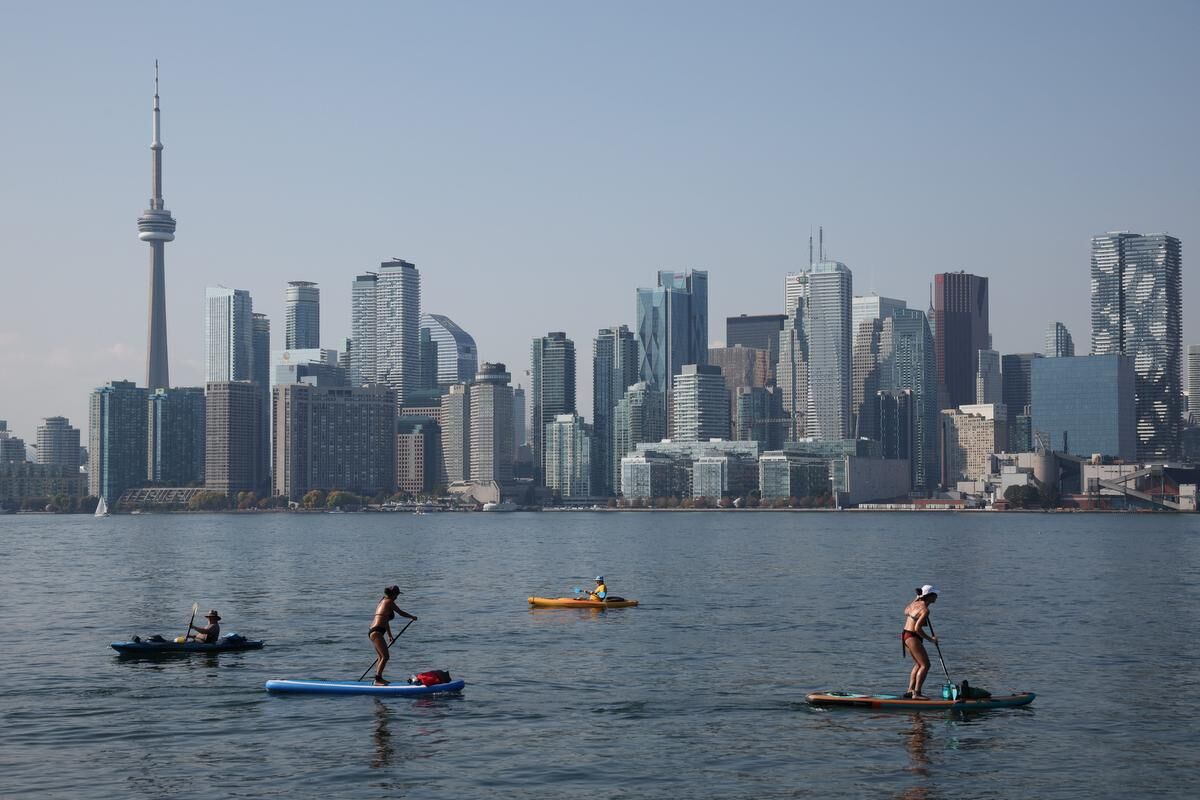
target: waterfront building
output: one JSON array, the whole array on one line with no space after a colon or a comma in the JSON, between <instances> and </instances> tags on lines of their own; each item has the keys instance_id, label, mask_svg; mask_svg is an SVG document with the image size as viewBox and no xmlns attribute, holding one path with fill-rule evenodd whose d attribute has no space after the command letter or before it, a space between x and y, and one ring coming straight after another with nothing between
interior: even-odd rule
<instances>
[{"instance_id":1,"label":"waterfront building","mask_svg":"<svg viewBox=\"0 0 1200 800\"><path fill-rule=\"evenodd\" d=\"M613 423L612 463L615 471L614 486L621 486L623 482L622 458L634 452L641 443L661 441L667 434L665 405L659 393L651 388L644 382L639 381L627 389L614 408Z\"/></svg>"},{"instance_id":2,"label":"waterfront building","mask_svg":"<svg viewBox=\"0 0 1200 800\"><path fill-rule=\"evenodd\" d=\"M669 460L672 466L670 491L664 494L680 497L695 496L694 470L697 460L705 456L737 456L753 461L758 458L760 450L758 443L751 441L734 441L715 439L704 441L679 441L671 439L665 439L660 441L641 443L636 446L636 453L650 453Z\"/></svg>"},{"instance_id":3,"label":"waterfront building","mask_svg":"<svg viewBox=\"0 0 1200 800\"><path fill-rule=\"evenodd\" d=\"M557 415L546 427L545 435L546 457L546 487L561 499L580 499L592 496L592 456L595 444L591 429L580 416L572 414Z\"/></svg>"},{"instance_id":4,"label":"waterfront building","mask_svg":"<svg viewBox=\"0 0 1200 800\"><path fill-rule=\"evenodd\" d=\"M248 291L223 287L208 287L206 291L206 312L205 341L206 345L205 382L225 382L250 381L253 377L253 323L252 300Z\"/></svg>"},{"instance_id":5,"label":"waterfront building","mask_svg":"<svg viewBox=\"0 0 1200 800\"><path fill-rule=\"evenodd\" d=\"M513 418L511 376L506 370L505 364L483 362L470 388L469 476L471 481L478 483L493 481L501 485L511 482L514 458L513 443Z\"/></svg>"},{"instance_id":6,"label":"waterfront building","mask_svg":"<svg viewBox=\"0 0 1200 800\"><path fill-rule=\"evenodd\" d=\"M870 317L862 319L856 326L854 339L851 384L851 406L852 434L857 438L879 439L879 415L878 400L880 367L879 356L880 337L883 325L883 318Z\"/></svg>"},{"instance_id":7,"label":"waterfront building","mask_svg":"<svg viewBox=\"0 0 1200 800\"><path fill-rule=\"evenodd\" d=\"M1084 457L1099 454L1133 463L1137 458L1135 387L1135 369L1131 357L1114 354L1040 359L1031 361L1031 406L1032 428L1045 438L1048 449Z\"/></svg>"},{"instance_id":8,"label":"waterfront building","mask_svg":"<svg viewBox=\"0 0 1200 800\"><path fill-rule=\"evenodd\" d=\"M396 486L399 491L412 496L428 494L438 485L443 468L440 463L440 446L441 436L440 427L434 418L403 415L396 420Z\"/></svg>"},{"instance_id":9,"label":"waterfront building","mask_svg":"<svg viewBox=\"0 0 1200 800\"><path fill-rule=\"evenodd\" d=\"M249 380L210 382L206 385L206 419L205 485L207 489L231 495L243 491L265 491L269 485L269 477L260 472L264 460L259 451L262 439L258 428L263 418L260 407L261 399L257 385ZM147 446L143 437L143 449Z\"/></svg>"},{"instance_id":10,"label":"waterfront building","mask_svg":"<svg viewBox=\"0 0 1200 800\"><path fill-rule=\"evenodd\" d=\"M451 385L447 394L441 397L441 438L442 460L444 471L440 482L446 484L470 480L471 471L470 459L471 439L471 417L470 384L463 383Z\"/></svg>"},{"instance_id":11,"label":"waterfront building","mask_svg":"<svg viewBox=\"0 0 1200 800\"><path fill-rule=\"evenodd\" d=\"M155 86L152 111L152 195L147 208L136 221L140 240L148 242L150 246L150 293L146 378L146 385L151 390L169 387L168 351L165 292L165 243L174 240L176 221L165 207L162 192L162 157L163 145L161 139L157 60L155 66Z\"/></svg>"},{"instance_id":12,"label":"waterfront building","mask_svg":"<svg viewBox=\"0 0 1200 800\"><path fill-rule=\"evenodd\" d=\"M779 359L777 365L777 384L781 393L782 416L785 420L785 440L793 440L801 438L805 435L808 406L808 350L803 317L803 306L798 306L793 313L788 315L780 335Z\"/></svg>"},{"instance_id":13,"label":"waterfront building","mask_svg":"<svg viewBox=\"0 0 1200 800\"><path fill-rule=\"evenodd\" d=\"M704 497L716 500L725 497L740 497L758 489L759 468L757 460L740 453L711 453L694 459L692 471L692 497Z\"/></svg>"},{"instance_id":14,"label":"waterfront building","mask_svg":"<svg viewBox=\"0 0 1200 800\"><path fill-rule=\"evenodd\" d=\"M60 466L78 471L80 464L80 431L72 426L67 418L59 416L46 417L36 431L36 441L37 447L36 462L40 464ZM6 460L0 456L0 461Z\"/></svg>"},{"instance_id":15,"label":"waterfront building","mask_svg":"<svg viewBox=\"0 0 1200 800\"><path fill-rule=\"evenodd\" d=\"M649 499L669 496L673 493L674 467L672 459L649 452L634 452L621 457L620 461L621 479L620 484L622 496L628 501Z\"/></svg>"},{"instance_id":16,"label":"waterfront building","mask_svg":"<svg viewBox=\"0 0 1200 800\"><path fill-rule=\"evenodd\" d=\"M908 448L895 457L909 458L913 490L927 495L936 488L940 470L938 464L937 374L933 335L924 312L907 308L896 310L893 316L884 320L880 336L880 391L890 394L881 395L881 435L886 453L889 449L889 438L894 443L902 440L903 434L892 426L892 420L902 421L895 416L900 411L890 400L895 397L908 404ZM906 396L896 395L906 390L912 393ZM886 396L886 408L882 407Z\"/></svg>"},{"instance_id":17,"label":"waterfront building","mask_svg":"<svg viewBox=\"0 0 1200 800\"><path fill-rule=\"evenodd\" d=\"M978 351L978 371L976 377L976 387L975 400L976 404L1001 404L1004 398L1003 393L1002 364L1000 353L995 350L988 349Z\"/></svg>"},{"instance_id":18,"label":"waterfront building","mask_svg":"<svg viewBox=\"0 0 1200 800\"><path fill-rule=\"evenodd\" d=\"M87 490L88 476L79 470L78 465L67 467L60 464L45 464L22 461L5 461L0 458L0 503L16 503L32 498L43 498L52 499L57 496L64 495L71 498L82 497Z\"/></svg>"},{"instance_id":19,"label":"waterfront building","mask_svg":"<svg viewBox=\"0 0 1200 800\"><path fill-rule=\"evenodd\" d=\"M1160 233L1143 235L1125 232L1114 232L1092 237L1091 277L1092 295L1092 355L1123 354L1134 360L1137 416L1138 459L1144 462L1162 462L1178 457L1183 415L1181 376L1183 364L1182 323L1181 243L1178 238Z\"/></svg>"},{"instance_id":20,"label":"waterfront building","mask_svg":"<svg viewBox=\"0 0 1200 800\"><path fill-rule=\"evenodd\" d=\"M317 283L306 281L290 281L288 285L285 298L285 349L290 350L316 349L320 347L320 313L319 290Z\"/></svg>"},{"instance_id":21,"label":"waterfront building","mask_svg":"<svg viewBox=\"0 0 1200 800\"><path fill-rule=\"evenodd\" d=\"M350 354L350 382L353 387L376 382L377 378L376 365L376 316L378 275L371 271L356 277L352 285L352 348Z\"/></svg>"},{"instance_id":22,"label":"waterfront building","mask_svg":"<svg viewBox=\"0 0 1200 800\"><path fill-rule=\"evenodd\" d=\"M613 412L628 387L638 382L638 351L636 338L626 325L621 325L599 330L593 342L593 427L596 446L593 454L591 486L592 493L598 496L609 496L615 493L613 451Z\"/></svg>"},{"instance_id":23,"label":"waterfront building","mask_svg":"<svg viewBox=\"0 0 1200 800\"><path fill-rule=\"evenodd\" d=\"M182 487L200 485L205 482L206 430L206 401L204 389L197 387L179 387L168 389L159 389L148 396L147 479L158 486Z\"/></svg>"},{"instance_id":24,"label":"waterfront building","mask_svg":"<svg viewBox=\"0 0 1200 800\"><path fill-rule=\"evenodd\" d=\"M960 481L971 481L982 480L992 473L991 462L992 454L1004 451L1007 444L1006 413L1002 405L990 404L973 404L963 406L958 409L947 409L940 412L942 427L941 484L946 487L953 487Z\"/></svg>"},{"instance_id":25,"label":"waterfront building","mask_svg":"<svg viewBox=\"0 0 1200 800\"><path fill-rule=\"evenodd\" d=\"M1027 410L1031 403L1031 378L1033 361L1042 359L1042 353L1005 354L1002 358L1002 397L1008 418L1009 443L1008 452L1027 452L1033 447L1028 424L1024 424L1016 417L1029 415Z\"/></svg>"},{"instance_id":26,"label":"waterfront building","mask_svg":"<svg viewBox=\"0 0 1200 800\"><path fill-rule=\"evenodd\" d=\"M831 491L828 460L822 458L808 456L786 451L763 452L758 460L760 497L764 501L793 498L814 497Z\"/></svg>"},{"instance_id":27,"label":"waterfront building","mask_svg":"<svg viewBox=\"0 0 1200 800\"><path fill-rule=\"evenodd\" d=\"M430 338L436 348L436 383L443 386L448 386L452 384L469 382L473 380L479 369L478 354L476 343L472 336L447 316L439 314L426 314L421 315L420 325L422 329L428 329Z\"/></svg>"},{"instance_id":28,"label":"waterfront building","mask_svg":"<svg viewBox=\"0 0 1200 800\"><path fill-rule=\"evenodd\" d=\"M1074 357L1075 353L1073 339L1065 324L1055 321L1050 323L1046 331L1043 355L1048 358L1057 357Z\"/></svg>"},{"instance_id":29,"label":"waterfront building","mask_svg":"<svg viewBox=\"0 0 1200 800\"><path fill-rule=\"evenodd\" d=\"M742 346L767 351L767 362L768 370L766 382L774 382L776 365L778 361L780 334L787 318L787 314L774 314L752 315L742 314L736 317L728 317L726 323L726 347Z\"/></svg>"},{"instance_id":30,"label":"waterfront building","mask_svg":"<svg viewBox=\"0 0 1200 800\"><path fill-rule=\"evenodd\" d=\"M862 503L887 501L907 497L911 488L910 482L911 474L907 461L902 459L884 459L846 455L830 460L830 477L832 490L840 506L855 506Z\"/></svg>"},{"instance_id":31,"label":"waterfront building","mask_svg":"<svg viewBox=\"0 0 1200 800\"><path fill-rule=\"evenodd\" d=\"M658 287L636 289L636 333L639 351L639 380L658 393L665 403L670 395L675 376L679 374L684 364L706 364L708 344L708 272L700 270L683 271L659 271L657 277Z\"/></svg>"},{"instance_id":32,"label":"waterfront building","mask_svg":"<svg viewBox=\"0 0 1200 800\"><path fill-rule=\"evenodd\" d=\"M764 450L773 450L782 448L788 426L788 419L784 416L781 389L777 386L751 386L738 388L735 397L735 434L733 438L740 441L756 441Z\"/></svg>"},{"instance_id":33,"label":"waterfront building","mask_svg":"<svg viewBox=\"0 0 1200 800\"><path fill-rule=\"evenodd\" d=\"M675 378L671 402L671 436L676 441L703 441L715 438L729 438L730 432L729 396L719 367L704 364L696 365L683 365L680 375Z\"/></svg>"},{"instance_id":34,"label":"waterfront building","mask_svg":"<svg viewBox=\"0 0 1200 800\"><path fill-rule=\"evenodd\" d=\"M147 475L147 390L129 381L113 381L94 391L90 396L88 490L90 495L103 498L109 506L114 506L125 489L141 487L145 482Z\"/></svg>"},{"instance_id":35,"label":"waterfront building","mask_svg":"<svg viewBox=\"0 0 1200 800\"><path fill-rule=\"evenodd\" d=\"M1193 417L1195 421L1200 422L1200 345L1187 345L1187 411Z\"/></svg>"},{"instance_id":36,"label":"waterfront building","mask_svg":"<svg viewBox=\"0 0 1200 800\"><path fill-rule=\"evenodd\" d=\"M420 274L414 264L398 259L381 262L376 278L374 355L375 359L374 381L394 390L398 408L406 402L408 394L418 388L419 370Z\"/></svg>"},{"instance_id":37,"label":"waterfront building","mask_svg":"<svg viewBox=\"0 0 1200 800\"><path fill-rule=\"evenodd\" d=\"M989 321L988 278L961 272L938 274L934 275L932 324L936 357L938 386L946 401L945 407L952 408L973 403L976 397L976 376L978 372L978 352L991 348Z\"/></svg>"},{"instance_id":38,"label":"waterfront building","mask_svg":"<svg viewBox=\"0 0 1200 800\"><path fill-rule=\"evenodd\" d=\"M531 352L532 440L536 483L544 484L545 466L544 438L546 426L560 414L572 414L576 412L576 366L574 342L566 337L565 332L550 332L545 336L532 340Z\"/></svg>"},{"instance_id":39,"label":"waterfront building","mask_svg":"<svg viewBox=\"0 0 1200 800\"><path fill-rule=\"evenodd\" d=\"M393 391L385 386L351 387L331 387L305 383L276 385L273 394L275 434L273 493L298 502L310 490L342 490L368 497L393 491L396 479L396 403Z\"/></svg>"}]
</instances>

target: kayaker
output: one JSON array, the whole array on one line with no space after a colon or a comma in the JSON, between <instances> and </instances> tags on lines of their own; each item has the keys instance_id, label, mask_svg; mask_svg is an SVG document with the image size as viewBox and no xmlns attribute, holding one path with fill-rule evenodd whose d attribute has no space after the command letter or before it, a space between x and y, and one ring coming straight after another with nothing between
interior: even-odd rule
<instances>
[{"instance_id":1,"label":"kayaker","mask_svg":"<svg viewBox=\"0 0 1200 800\"><path fill-rule=\"evenodd\" d=\"M389 650L385 635L391 637L390 620L398 614L416 622L417 617L406 612L398 607L395 602L400 593L399 587L394 585L384 589L384 596L377 606L372 624L369 630L369 638L377 654L376 664L377 668L374 681L375 685L385 686L390 684L383 677L383 671L389 659Z\"/></svg>"},{"instance_id":2,"label":"kayaker","mask_svg":"<svg viewBox=\"0 0 1200 800\"><path fill-rule=\"evenodd\" d=\"M607 588L603 576L598 575L594 579L597 585L589 594L589 599L602 601L606 599L608 595Z\"/></svg>"},{"instance_id":3,"label":"kayaker","mask_svg":"<svg viewBox=\"0 0 1200 800\"><path fill-rule=\"evenodd\" d=\"M904 608L905 620L902 635L902 648L915 662L911 671L907 690L903 697L919 700L930 699L920 693L930 667L930 660L926 651L923 641L938 642L937 637L922 630L929 622L929 606L937 600L938 592L934 586L926 584L916 590L917 597Z\"/></svg>"},{"instance_id":4,"label":"kayaker","mask_svg":"<svg viewBox=\"0 0 1200 800\"><path fill-rule=\"evenodd\" d=\"M209 621L209 625L201 627L189 623L189 631L195 630L195 634L189 633L187 637L193 639L199 643L216 644L220 636L220 627L219 622L221 618L215 609L209 611L205 618Z\"/></svg>"}]
</instances>

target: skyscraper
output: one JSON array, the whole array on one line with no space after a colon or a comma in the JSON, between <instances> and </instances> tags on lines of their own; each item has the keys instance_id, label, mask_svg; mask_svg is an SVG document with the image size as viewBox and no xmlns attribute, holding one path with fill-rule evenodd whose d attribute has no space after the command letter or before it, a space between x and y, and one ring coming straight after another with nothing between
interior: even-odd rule
<instances>
[{"instance_id":1,"label":"skyscraper","mask_svg":"<svg viewBox=\"0 0 1200 800\"><path fill-rule=\"evenodd\" d=\"M574 343L562 332L549 332L546 336L534 339L531 348L532 439L535 474L535 480L541 484L544 474L544 450L543 446L545 426L561 414L572 414L576 412L576 364Z\"/></svg>"},{"instance_id":2,"label":"skyscraper","mask_svg":"<svg viewBox=\"0 0 1200 800\"><path fill-rule=\"evenodd\" d=\"M420 375L417 388L422 392L436 390L438 386L438 344L433 340L430 328L422 326L419 332L419 349Z\"/></svg>"},{"instance_id":3,"label":"skyscraper","mask_svg":"<svg viewBox=\"0 0 1200 800\"><path fill-rule=\"evenodd\" d=\"M667 399L675 376L679 374L684 364L706 364L708 341L708 273L699 269L682 272L659 271L657 288L637 288L636 315L636 333L639 351L639 379Z\"/></svg>"},{"instance_id":4,"label":"skyscraper","mask_svg":"<svg viewBox=\"0 0 1200 800\"><path fill-rule=\"evenodd\" d=\"M259 452L262 440L258 429L262 419L258 386L249 380L209 382L206 387L206 424L205 487L211 490L228 494L244 491L266 491L269 485L261 471L262 458Z\"/></svg>"},{"instance_id":5,"label":"skyscraper","mask_svg":"<svg viewBox=\"0 0 1200 800\"><path fill-rule=\"evenodd\" d=\"M1074 357L1075 351L1072 337L1066 326L1061 322L1050 322L1046 332L1043 355L1048 358L1055 357Z\"/></svg>"},{"instance_id":6,"label":"skyscraper","mask_svg":"<svg viewBox=\"0 0 1200 800\"><path fill-rule=\"evenodd\" d=\"M470 390L470 480L477 482L494 481L501 484L511 481L514 457L513 442L513 417L511 377L503 363L482 363Z\"/></svg>"},{"instance_id":7,"label":"skyscraper","mask_svg":"<svg viewBox=\"0 0 1200 800\"><path fill-rule=\"evenodd\" d=\"M159 389L148 396L147 478L158 485L180 487L202 484L205 480L206 433L206 401L204 389L197 387L178 387L169 389Z\"/></svg>"},{"instance_id":8,"label":"skyscraper","mask_svg":"<svg viewBox=\"0 0 1200 800\"><path fill-rule=\"evenodd\" d=\"M808 385L809 399L806 424L806 435L821 440L841 440L851 436L851 382L852 348L851 331L852 273L843 263L822 260L809 271L804 320L806 328L808 352Z\"/></svg>"},{"instance_id":9,"label":"skyscraper","mask_svg":"<svg viewBox=\"0 0 1200 800\"><path fill-rule=\"evenodd\" d=\"M165 243L174 240L176 221L165 207L162 195L162 144L160 136L160 116L158 86L158 65L155 61L155 89L152 114L152 195L149 202L150 207L138 218L139 239L148 242L151 248L150 273L150 303L148 333L146 384L151 391L169 386L168 354L165 293L165 268L164 251Z\"/></svg>"},{"instance_id":10,"label":"skyscraper","mask_svg":"<svg viewBox=\"0 0 1200 800\"><path fill-rule=\"evenodd\" d=\"M866 317L857 324L854 335L851 387L852 438L879 439L879 409L878 405L879 379L879 346L883 323L880 317Z\"/></svg>"},{"instance_id":11,"label":"skyscraper","mask_svg":"<svg viewBox=\"0 0 1200 800\"><path fill-rule=\"evenodd\" d=\"M36 431L37 452L35 461L40 464L55 465L77 471L80 465L80 431L72 426L67 418L59 416L45 418Z\"/></svg>"},{"instance_id":12,"label":"skyscraper","mask_svg":"<svg viewBox=\"0 0 1200 800\"><path fill-rule=\"evenodd\" d=\"M376 382L376 292L378 277L376 273L369 272L356 277L352 285L352 344L350 360L350 382L353 387Z\"/></svg>"},{"instance_id":13,"label":"skyscraper","mask_svg":"<svg viewBox=\"0 0 1200 800\"><path fill-rule=\"evenodd\" d=\"M260 474L266 476L270 474L271 460L271 439L272 433L271 416L272 412L271 397L272 376L271 371L271 354L270 319L264 314L252 313L252 370L251 379L259 388L261 417L260 426Z\"/></svg>"},{"instance_id":14,"label":"skyscraper","mask_svg":"<svg viewBox=\"0 0 1200 800\"><path fill-rule=\"evenodd\" d=\"M595 445L591 429L579 416L572 414L557 415L546 427L546 487L564 499L588 498L594 494L591 483L593 472L591 461Z\"/></svg>"},{"instance_id":15,"label":"skyscraper","mask_svg":"<svg viewBox=\"0 0 1200 800\"><path fill-rule=\"evenodd\" d=\"M1138 436L1137 456L1138 460L1161 462L1178 457L1182 425L1182 321L1181 240L1163 233L1145 234L1114 232L1092 237L1091 278L1093 355L1122 354L1134 358Z\"/></svg>"},{"instance_id":16,"label":"skyscraper","mask_svg":"<svg viewBox=\"0 0 1200 800\"><path fill-rule=\"evenodd\" d=\"M598 446L591 462L594 474L590 480L590 493L601 496L614 494L612 455L613 439L612 415L615 407L627 388L638 381L638 350L636 338L625 324L599 330L593 342L593 430Z\"/></svg>"},{"instance_id":17,"label":"skyscraper","mask_svg":"<svg viewBox=\"0 0 1200 800\"><path fill-rule=\"evenodd\" d=\"M988 349L979 351L978 356L978 370L976 378L976 404L1003 404L1002 360L998 351Z\"/></svg>"},{"instance_id":18,"label":"skyscraper","mask_svg":"<svg viewBox=\"0 0 1200 800\"><path fill-rule=\"evenodd\" d=\"M614 438L612 462L614 475L614 488L621 485L621 458L635 452L638 444L661 441L666 435L667 429L665 414L665 404L660 394L643 382L639 381L627 389L623 397L616 405L613 418Z\"/></svg>"},{"instance_id":19,"label":"skyscraper","mask_svg":"<svg viewBox=\"0 0 1200 800\"><path fill-rule=\"evenodd\" d=\"M881 436L885 453L897 451L890 443L896 443L902 448L903 440L909 436L908 454L895 457L909 457L913 489L928 494L936 488L939 476L938 451L937 366L934 350L935 344L925 313L917 309L897 309L893 316L884 320L880 338L880 391L887 394L881 397ZM898 420L898 425L889 425L888 420Z\"/></svg>"},{"instance_id":20,"label":"skyscraper","mask_svg":"<svg viewBox=\"0 0 1200 800\"><path fill-rule=\"evenodd\" d=\"M89 440L89 494L104 498L108 506L114 506L125 489L141 487L145 483L147 474L147 389L135 386L131 381L113 381L93 392L90 399Z\"/></svg>"},{"instance_id":21,"label":"skyscraper","mask_svg":"<svg viewBox=\"0 0 1200 800\"><path fill-rule=\"evenodd\" d=\"M316 349L320 347L320 314L319 289L316 283L305 281L290 281L286 293L285 330L285 350Z\"/></svg>"},{"instance_id":22,"label":"skyscraper","mask_svg":"<svg viewBox=\"0 0 1200 800\"><path fill-rule=\"evenodd\" d=\"M975 381L978 370L978 351L991 348L989 323L988 278L961 272L934 275L933 316L931 322L934 334L939 392L943 390L947 408L974 403L976 391Z\"/></svg>"},{"instance_id":23,"label":"skyscraper","mask_svg":"<svg viewBox=\"0 0 1200 800\"><path fill-rule=\"evenodd\" d=\"M781 402L782 392L778 386L759 387L755 386L739 387L735 392L734 419L734 439L740 441L757 441L763 450L776 450L782 448L787 427Z\"/></svg>"},{"instance_id":24,"label":"skyscraper","mask_svg":"<svg viewBox=\"0 0 1200 800\"><path fill-rule=\"evenodd\" d=\"M25 443L23 439L16 437L8 430L6 421L0 419L0 464L14 462L23 463L27 461Z\"/></svg>"},{"instance_id":25,"label":"skyscraper","mask_svg":"<svg viewBox=\"0 0 1200 800\"><path fill-rule=\"evenodd\" d=\"M1187 381L1188 413L1200 421L1200 345L1187 345Z\"/></svg>"},{"instance_id":26,"label":"skyscraper","mask_svg":"<svg viewBox=\"0 0 1200 800\"><path fill-rule=\"evenodd\" d=\"M777 384L781 392L782 415L786 420L785 441L795 441L804 437L808 406L808 349L804 321L803 323L804 307L801 303L788 316L780 336L779 358L777 366Z\"/></svg>"},{"instance_id":27,"label":"skyscraper","mask_svg":"<svg viewBox=\"0 0 1200 800\"><path fill-rule=\"evenodd\" d=\"M725 383L729 398L730 420L730 438L735 430L733 417L736 416L736 395L739 389L745 387L765 387L773 371L768 361L770 351L739 345L734 346L709 348L708 364L719 368ZM778 348L778 333L775 334L776 348Z\"/></svg>"},{"instance_id":28,"label":"skyscraper","mask_svg":"<svg viewBox=\"0 0 1200 800\"><path fill-rule=\"evenodd\" d=\"M252 299L247 291L222 287L208 287L206 291L206 359L205 382L249 381L253 379L254 351Z\"/></svg>"},{"instance_id":29,"label":"skyscraper","mask_svg":"<svg viewBox=\"0 0 1200 800\"><path fill-rule=\"evenodd\" d=\"M681 372L675 379L671 403L672 423L671 428L673 441L690 442L730 438L729 394L719 367L703 364L699 365L684 365Z\"/></svg>"},{"instance_id":30,"label":"skyscraper","mask_svg":"<svg viewBox=\"0 0 1200 800\"><path fill-rule=\"evenodd\" d=\"M851 329L853 335L857 335L861 322L871 319L882 320L893 315L896 310L907 307L906 300L885 297L872 293L867 295L855 296L852 301Z\"/></svg>"},{"instance_id":31,"label":"skyscraper","mask_svg":"<svg viewBox=\"0 0 1200 800\"><path fill-rule=\"evenodd\" d=\"M397 259L381 263L376 284L374 353L376 366L375 373L377 382L385 384L396 393L397 403L402 406L410 392L416 389L419 378L420 273L412 263Z\"/></svg>"},{"instance_id":32,"label":"skyscraper","mask_svg":"<svg viewBox=\"0 0 1200 800\"><path fill-rule=\"evenodd\" d=\"M1031 403L1031 385L1032 363L1035 359L1042 359L1042 353L1020 353L1002 355L1002 396L1007 418L1008 448L1010 452L1029 452L1035 444L1031 439L1031 431L1027 424L1022 424L1020 417L1027 417L1027 410Z\"/></svg>"},{"instance_id":33,"label":"skyscraper","mask_svg":"<svg viewBox=\"0 0 1200 800\"><path fill-rule=\"evenodd\" d=\"M726 347L733 347L740 345L768 351L768 381L775 381L775 370L779 354L779 335L787 318L786 314L747 315L743 314L736 317L727 317L726 322Z\"/></svg>"},{"instance_id":34,"label":"skyscraper","mask_svg":"<svg viewBox=\"0 0 1200 800\"><path fill-rule=\"evenodd\" d=\"M1071 453L1086 458L1097 453L1131 462L1136 459L1135 373L1131 357L1114 354L1103 356L1062 357L1031 360L1031 428L1041 435L1051 450Z\"/></svg>"},{"instance_id":35,"label":"skyscraper","mask_svg":"<svg viewBox=\"0 0 1200 800\"><path fill-rule=\"evenodd\" d=\"M435 343L437 350L437 384L444 386L473 380L478 371L478 353L476 343L472 336L447 316L427 313L421 315L420 327L429 329L431 340Z\"/></svg>"},{"instance_id":36,"label":"skyscraper","mask_svg":"<svg viewBox=\"0 0 1200 800\"><path fill-rule=\"evenodd\" d=\"M514 443L514 452L528 442L527 435L527 416L526 393L522 386L518 385L513 391Z\"/></svg>"},{"instance_id":37,"label":"skyscraper","mask_svg":"<svg viewBox=\"0 0 1200 800\"><path fill-rule=\"evenodd\" d=\"M445 471L442 480L446 484L470 480L471 476L470 451L471 445L471 417L470 384L463 383L451 385L447 394L441 397L441 443L443 467Z\"/></svg>"}]
</instances>

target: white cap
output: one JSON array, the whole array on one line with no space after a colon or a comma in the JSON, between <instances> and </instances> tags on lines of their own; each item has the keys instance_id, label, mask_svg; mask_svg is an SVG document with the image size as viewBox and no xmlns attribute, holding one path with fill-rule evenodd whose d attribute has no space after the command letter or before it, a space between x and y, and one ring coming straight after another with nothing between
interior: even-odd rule
<instances>
[{"instance_id":1,"label":"white cap","mask_svg":"<svg viewBox=\"0 0 1200 800\"><path fill-rule=\"evenodd\" d=\"M920 596L923 597L933 594L935 595L939 593L936 587L930 584L927 584L922 586L920 590L921 594Z\"/></svg>"}]
</instances>

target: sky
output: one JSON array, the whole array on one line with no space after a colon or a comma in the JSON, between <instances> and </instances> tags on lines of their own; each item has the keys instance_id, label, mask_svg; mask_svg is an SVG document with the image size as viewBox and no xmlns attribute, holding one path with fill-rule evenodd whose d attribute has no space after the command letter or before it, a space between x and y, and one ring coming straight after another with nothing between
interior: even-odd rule
<instances>
[{"instance_id":1,"label":"sky","mask_svg":"<svg viewBox=\"0 0 1200 800\"><path fill-rule=\"evenodd\" d=\"M321 284L323 346L334 347L349 334L352 277L396 256L420 269L423 311L447 314L475 337L481 360L502 362L527 387L530 340L564 329L577 346L579 411L591 419L591 342L598 328L634 322L635 288L654 284L657 269L708 269L711 342L723 342L726 315L782 312L784 275L808 263L808 236L824 226L827 255L850 266L858 295L873 290L925 309L933 273L963 270L990 277L992 340L1001 352L1040 351L1048 322L1066 322L1081 355L1089 349L1089 237L1110 230L1170 233L1183 239L1185 344L1200 336L1188 265L1200 222L1200 162L1197 157L1200 4L1183 2L894 3L520 2L498 3L4 3L0 48L0 418L30 442L41 417L64 414L87 435L88 393L111 379L145 380L149 248L137 238L136 219L149 202L153 60L161 60L164 197L179 226L165 253L171 385L202 384L205 288L214 284L246 289L273 324L273 349L281 348L285 282L305 279Z\"/></svg>"}]
</instances>

